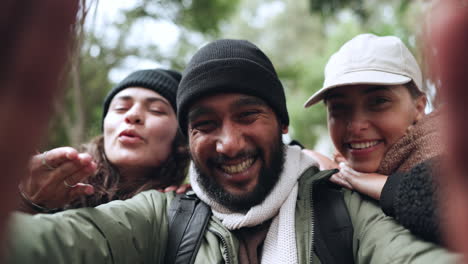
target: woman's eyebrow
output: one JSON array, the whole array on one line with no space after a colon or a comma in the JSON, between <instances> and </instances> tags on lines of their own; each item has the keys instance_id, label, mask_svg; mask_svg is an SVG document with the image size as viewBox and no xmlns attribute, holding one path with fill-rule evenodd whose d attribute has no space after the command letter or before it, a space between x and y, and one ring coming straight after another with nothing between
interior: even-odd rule
<instances>
[{"instance_id":1,"label":"woman's eyebrow","mask_svg":"<svg viewBox=\"0 0 468 264\"><path fill-rule=\"evenodd\" d=\"M329 93L331 94L326 94L323 99L325 103L327 101L328 101L332 99L336 99L345 98L345 96L341 93Z\"/></svg>"},{"instance_id":2,"label":"woman's eyebrow","mask_svg":"<svg viewBox=\"0 0 468 264\"><path fill-rule=\"evenodd\" d=\"M149 103L157 102L161 102L169 106L169 103L165 100L159 97L150 97L146 98L146 101Z\"/></svg>"},{"instance_id":3,"label":"woman's eyebrow","mask_svg":"<svg viewBox=\"0 0 468 264\"><path fill-rule=\"evenodd\" d=\"M119 95L115 97L114 100L128 101L133 99L133 97L129 95Z\"/></svg>"},{"instance_id":4,"label":"woman's eyebrow","mask_svg":"<svg viewBox=\"0 0 468 264\"><path fill-rule=\"evenodd\" d=\"M163 104L169 105L167 101L162 98L158 97L149 97L144 100L148 103L159 102L165 103ZM113 101L129 101L134 100L134 97L130 95L119 95L118 97L117 95Z\"/></svg>"},{"instance_id":5,"label":"woman's eyebrow","mask_svg":"<svg viewBox=\"0 0 468 264\"><path fill-rule=\"evenodd\" d=\"M383 90L387 91L390 90L389 87L380 85L375 85L377 86L368 87L370 88L365 89L363 93L366 94L367 94Z\"/></svg>"}]
</instances>

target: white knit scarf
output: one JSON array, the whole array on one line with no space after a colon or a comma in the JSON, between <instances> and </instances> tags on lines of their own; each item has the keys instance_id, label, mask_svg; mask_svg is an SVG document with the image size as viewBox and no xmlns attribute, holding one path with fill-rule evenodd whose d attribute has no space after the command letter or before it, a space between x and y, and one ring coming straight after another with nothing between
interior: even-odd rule
<instances>
[{"instance_id":1,"label":"white knit scarf","mask_svg":"<svg viewBox=\"0 0 468 264\"><path fill-rule=\"evenodd\" d=\"M298 263L295 230L295 208L298 190L298 179L306 169L314 165L317 166L317 162L309 156L301 151L298 146L292 147L287 145L284 168L281 174L278 182L271 192L262 203L253 207L248 211L245 214L231 211L213 200L202 190L197 181L198 175L192 164L190 168L190 178L193 189L200 199L210 206L214 215L221 220L224 226L230 230L235 230L244 227L250 227L258 225L268 220L273 218L264 242L261 262L266 264L273 263L277 264L284 263Z\"/></svg>"}]
</instances>

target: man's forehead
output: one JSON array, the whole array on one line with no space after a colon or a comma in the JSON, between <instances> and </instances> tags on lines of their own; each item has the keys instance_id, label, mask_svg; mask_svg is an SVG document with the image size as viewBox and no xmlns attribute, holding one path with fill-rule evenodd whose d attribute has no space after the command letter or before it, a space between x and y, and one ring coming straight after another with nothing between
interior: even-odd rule
<instances>
[{"instance_id":1,"label":"man's forehead","mask_svg":"<svg viewBox=\"0 0 468 264\"><path fill-rule=\"evenodd\" d=\"M271 109L265 101L259 97L246 94L234 93L217 93L219 94L207 95L200 99L195 102L189 107L188 116L188 120L189 122L194 120L201 116L209 114L215 114L219 112L225 111L232 112L237 110L243 107L250 106L254 106L267 107Z\"/></svg>"},{"instance_id":2,"label":"man's forehead","mask_svg":"<svg viewBox=\"0 0 468 264\"><path fill-rule=\"evenodd\" d=\"M246 105L250 105L269 106L264 100L259 97L251 95L238 93L218 93L216 94L208 95L204 96L193 103L189 108L189 112L201 107L208 107L216 109L222 107L238 107Z\"/></svg>"}]
</instances>

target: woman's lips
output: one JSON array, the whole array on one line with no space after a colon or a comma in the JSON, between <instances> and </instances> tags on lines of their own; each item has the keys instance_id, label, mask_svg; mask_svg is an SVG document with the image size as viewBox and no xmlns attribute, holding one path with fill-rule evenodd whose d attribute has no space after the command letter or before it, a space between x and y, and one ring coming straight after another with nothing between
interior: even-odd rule
<instances>
[{"instance_id":1,"label":"woman's lips","mask_svg":"<svg viewBox=\"0 0 468 264\"><path fill-rule=\"evenodd\" d=\"M377 149L383 144L383 140L371 140L369 141L351 142L346 144L346 146L350 154L357 156L367 155L371 153Z\"/></svg>"},{"instance_id":2,"label":"woman's lips","mask_svg":"<svg viewBox=\"0 0 468 264\"><path fill-rule=\"evenodd\" d=\"M367 141L351 142L347 143L348 148L355 150L360 150L372 147L380 143L382 141L380 140L369 140L371 141Z\"/></svg>"},{"instance_id":3,"label":"woman's lips","mask_svg":"<svg viewBox=\"0 0 468 264\"><path fill-rule=\"evenodd\" d=\"M144 140L139 134L134 131L125 130L121 132L118 137L119 142L120 142L124 144L134 144L139 143L144 141Z\"/></svg>"},{"instance_id":4,"label":"woman's lips","mask_svg":"<svg viewBox=\"0 0 468 264\"><path fill-rule=\"evenodd\" d=\"M143 140L142 139L138 137L134 137L122 135L123 136L119 136L118 141L125 144L133 144L143 142Z\"/></svg>"}]
</instances>

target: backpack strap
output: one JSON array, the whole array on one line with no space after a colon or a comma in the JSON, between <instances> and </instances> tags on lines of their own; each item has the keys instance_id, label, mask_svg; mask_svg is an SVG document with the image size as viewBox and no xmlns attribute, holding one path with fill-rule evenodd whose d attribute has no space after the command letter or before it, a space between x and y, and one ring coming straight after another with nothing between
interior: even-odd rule
<instances>
[{"instance_id":1,"label":"backpack strap","mask_svg":"<svg viewBox=\"0 0 468 264\"><path fill-rule=\"evenodd\" d=\"M193 191L191 191L186 194L178 195L172 200L168 212L169 226L168 241L166 250L165 263L172 263L179 264L194 263L196 254L198 252L202 238L208 223L211 215L211 211L209 207L197 197Z\"/></svg>"},{"instance_id":2,"label":"backpack strap","mask_svg":"<svg viewBox=\"0 0 468 264\"><path fill-rule=\"evenodd\" d=\"M314 221L314 243L315 251L322 263L330 263L337 264L354 263L353 250L353 226L344 200L343 193L340 187L329 182L328 178L320 180L313 185L313 199Z\"/></svg>"}]
</instances>

